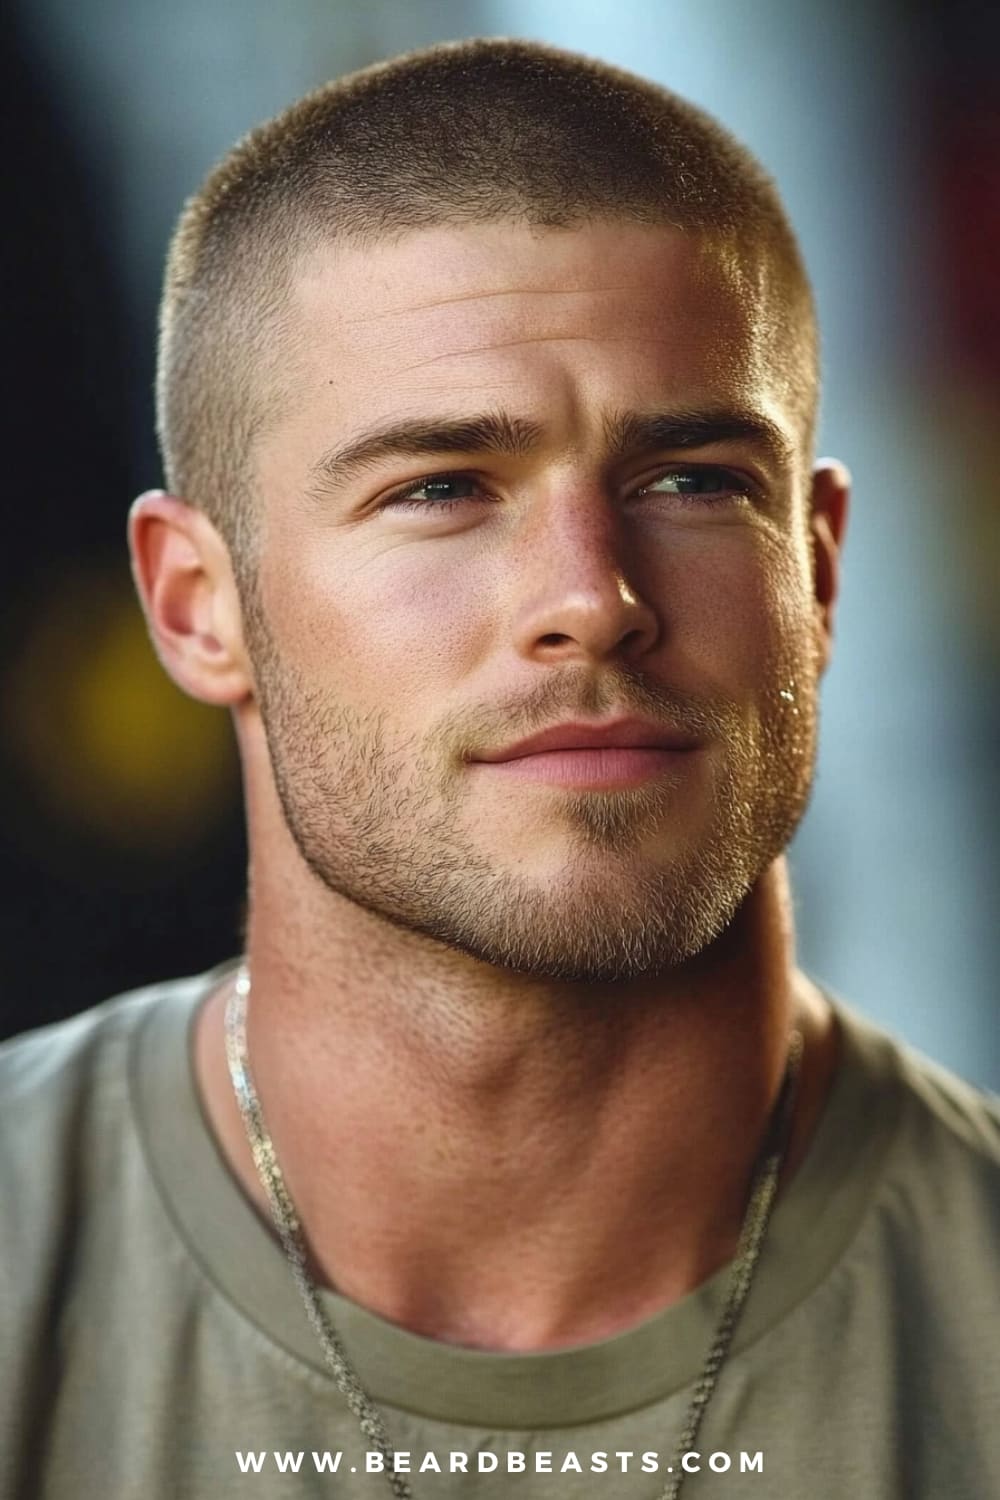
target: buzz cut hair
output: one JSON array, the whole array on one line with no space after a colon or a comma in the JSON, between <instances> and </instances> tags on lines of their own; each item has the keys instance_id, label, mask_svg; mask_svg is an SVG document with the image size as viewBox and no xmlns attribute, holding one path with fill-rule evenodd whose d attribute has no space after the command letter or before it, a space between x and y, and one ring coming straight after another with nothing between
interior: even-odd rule
<instances>
[{"instance_id":1,"label":"buzz cut hair","mask_svg":"<svg viewBox=\"0 0 1000 1500\"><path fill-rule=\"evenodd\" d=\"M812 295L798 246L774 183L750 152L705 112L658 84L596 60L539 43L493 38L439 45L377 64L325 84L243 137L217 165L185 205L170 245L161 306L156 390L157 428L167 488L207 514L228 544L238 578L247 579L256 530L255 445L287 408L291 290L297 264L318 246L340 242L370 248L420 229L501 222L561 230L606 220L714 235L764 270L800 377L803 441L811 449L818 386L818 339Z\"/></svg>"}]
</instances>

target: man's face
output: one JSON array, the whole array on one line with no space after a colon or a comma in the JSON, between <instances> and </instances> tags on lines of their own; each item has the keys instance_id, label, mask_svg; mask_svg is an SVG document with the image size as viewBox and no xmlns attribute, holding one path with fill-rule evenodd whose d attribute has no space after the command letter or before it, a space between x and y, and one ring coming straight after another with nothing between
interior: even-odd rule
<instances>
[{"instance_id":1,"label":"man's face","mask_svg":"<svg viewBox=\"0 0 1000 1500\"><path fill-rule=\"evenodd\" d=\"M293 407L258 449L262 519L256 600L247 620L261 715L284 817L303 860L330 890L389 920L505 969L577 982L639 979L691 959L722 932L756 881L786 846L806 806L813 771L821 652L811 578L805 474L793 365L735 263L701 239L672 230L603 224L565 232L499 225L424 230L371 251L330 247L300 268ZM525 776L475 759L561 721L629 715L680 728L699 743L628 779ZM426 452L377 451L345 464L343 450L400 423L421 424ZM428 429L459 423L467 433L428 438Z\"/></svg>"}]
</instances>

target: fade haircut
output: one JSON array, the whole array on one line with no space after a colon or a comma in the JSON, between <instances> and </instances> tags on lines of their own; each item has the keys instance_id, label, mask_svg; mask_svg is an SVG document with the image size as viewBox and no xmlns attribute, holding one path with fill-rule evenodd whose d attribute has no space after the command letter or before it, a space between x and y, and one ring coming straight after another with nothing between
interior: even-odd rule
<instances>
[{"instance_id":1,"label":"fade haircut","mask_svg":"<svg viewBox=\"0 0 1000 1500\"><path fill-rule=\"evenodd\" d=\"M755 158L711 117L663 87L606 64L541 44L490 39L436 46L361 70L318 88L238 142L185 206L170 246L161 311L157 388L157 425L167 487L210 515L230 547L238 578L248 579L256 514L253 445L285 410L290 348L289 292L296 263L317 245L339 241L370 247L420 228L505 221L564 229L599 220L669 226L718 236L758 269L781 308L781 337L792 344L806 445L811 446L817 382L815 314L802 259L776 189Z\"/></svg>"}]
</instances>

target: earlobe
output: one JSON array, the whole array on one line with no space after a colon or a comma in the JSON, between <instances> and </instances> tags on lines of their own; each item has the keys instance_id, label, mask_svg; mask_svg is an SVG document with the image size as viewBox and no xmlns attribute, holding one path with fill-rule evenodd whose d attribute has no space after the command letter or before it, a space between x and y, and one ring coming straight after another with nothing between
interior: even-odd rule
<instances>
[{"instance_id":1,"label":"earlobe","mask_svg":"<svg viewBox=\"0 0 1000 1500\"><path fill-rule=\"evenodd\" d=\"M846 530L851 480L848 469L837 460L823 459L817 463L813 476L809 524L811 546L814 599L818 634L823 670L828 665L832 654L834 612L839 593L840 557Z\"/></svg>"},{"instance_id":2,"label":"earlobe","mask_svg":"<svg viewBox=\"0 0 1000 1500\"><path fill-rule=\"evenodd\" d=\"M242 637L241 611L226 545L206 515L178 497L151 490L138 497L129 513L128 534L133 576L155 650L166 671L182 690L205 703L233 706L251 694L252 683Z\"/></svg>"}]
</instances>

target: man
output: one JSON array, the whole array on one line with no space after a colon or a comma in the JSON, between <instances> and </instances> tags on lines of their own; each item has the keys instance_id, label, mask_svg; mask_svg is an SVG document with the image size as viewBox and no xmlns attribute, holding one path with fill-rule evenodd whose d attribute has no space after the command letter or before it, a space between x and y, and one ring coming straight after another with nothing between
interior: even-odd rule
<instances>
[{"instance_id":1,"label":"man","mask_svg":"<svg viewBox=\"0 0 1000 1500\"><path fill-rule=\"evenodd\" d=\"M796 967L786 854L814 775L818 684L829 659L849 478L840 463L811 460L817 387L813 306L795 242L771 183L738 144L687 103L635 77L540 46L491 40L416 54L323 88L241 142L186 207L171 251L163 307L158 413L169 490L140 496L129 519L136 582L163 666L188 693L232 710L244 767L251 853L246 961L119 999L3 1049L4 1500L273 1494L606 1496L976 1497L1000 1493L996 1435L1000 1122L996 1105L867 1024Z\"/></svg>"}]
</instances>

